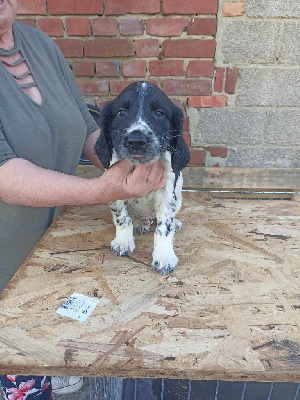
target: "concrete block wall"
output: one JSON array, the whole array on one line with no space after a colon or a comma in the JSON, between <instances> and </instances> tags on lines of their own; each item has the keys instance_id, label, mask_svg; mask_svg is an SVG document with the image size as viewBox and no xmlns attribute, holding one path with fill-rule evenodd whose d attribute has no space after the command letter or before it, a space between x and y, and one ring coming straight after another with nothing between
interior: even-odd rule
<instances>
[{"instance_id":1,"label":"concrete block wall","mask_svg":"<svg viewBox=\"0 0 300 400\"><path fill-rule=\"evenodd\" d=\"M300 111L300 3L296 0L149 0L145 2L130 0L21 0L19 4L19 19L23 22L39 28L51 36L64 53L87 100L100 106L114 97L132 81L147 80L154 82L166 92L178 106L182 106L185 112L185 139L191 149L191 165L263 167L300 167L300 137L299 133Z\"/></svg>"},{"instance_id":2,"label":"concrete block wall","mask_svg":"<svg viewBox=\"0 0 300 400\"><path fill-rule=\"evenodd\" d=\"M206 157L206 165L254 167L300 167L300 7L300 2L296 0L255 0L233 1L219 0L217 41L215 67L226 80L221 78L217 90L214 88L213 94L227 95L227 106L222 108L212 108L208 109L191 107L187 109L190 122L191 146L205 149L211 146L227 147L227 156L223 158Z\"/></svg>"}]
</instances>

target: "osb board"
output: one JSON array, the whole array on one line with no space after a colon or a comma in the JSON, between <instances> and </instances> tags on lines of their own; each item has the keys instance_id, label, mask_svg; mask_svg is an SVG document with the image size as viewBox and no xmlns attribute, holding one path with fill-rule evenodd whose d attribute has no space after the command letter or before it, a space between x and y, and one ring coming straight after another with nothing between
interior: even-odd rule
<instances>
[{"instance_id":1,"label":"osb board","mask_svg":"<svg viewBox=\"0 0 300 400\"><path fill-rule=\"evenodd\" d=\"M288 201L221 200L217 199L205 200L194 195L186 199L178 217L184 223L184 230L176 234L175 247L180 263L172 275L162 276L150 268L153 234L136 236L137 252L128 258L115 257L110 250L110 241L115 237L108 206L75 207L66 209L49 230L1 295L0 308L0 374L35 374L206 379L300 382L300 294L299 290L300 272L300 203ZM99 298L101 302L85 323L79 322L57 315L56 310L74 291Z\"/></svg>"}]
</instances>

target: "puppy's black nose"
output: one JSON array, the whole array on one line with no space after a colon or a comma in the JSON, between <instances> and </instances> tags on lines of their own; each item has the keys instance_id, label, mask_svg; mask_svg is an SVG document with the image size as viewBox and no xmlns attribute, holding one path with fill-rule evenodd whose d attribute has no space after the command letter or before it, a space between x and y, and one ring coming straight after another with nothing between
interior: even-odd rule
<instances>
[{"instance_id":1,"label":"puppy's black nose","mask_svg":"<svg viewBox=\"0 0 300 400\"><path fill-rule=\"evenodd\" d=\"M142 131L136 130L134 131L132 131L127 138L127 143L128 147L139 149L137 148L145 148L146 144L147 144L147 140L145 136Z\"/></svg>"}]
</instances>

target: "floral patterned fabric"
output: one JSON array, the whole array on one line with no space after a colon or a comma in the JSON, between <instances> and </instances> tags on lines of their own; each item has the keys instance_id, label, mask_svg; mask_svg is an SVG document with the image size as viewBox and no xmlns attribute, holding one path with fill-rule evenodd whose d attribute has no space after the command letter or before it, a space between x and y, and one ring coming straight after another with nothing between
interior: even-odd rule
<instances>
[{"instance_id":1,"label":"floral patterned fabric","mask_svg":"<svg viewBox=\"0 0 300 400\"><path fill-rule=\"evenodd\" d=\"M45 376L30 376L10 375L5 376L0 376L1 385L7 400L48 400L52 399L51 377Z\"/></svg>"}]
</instances>

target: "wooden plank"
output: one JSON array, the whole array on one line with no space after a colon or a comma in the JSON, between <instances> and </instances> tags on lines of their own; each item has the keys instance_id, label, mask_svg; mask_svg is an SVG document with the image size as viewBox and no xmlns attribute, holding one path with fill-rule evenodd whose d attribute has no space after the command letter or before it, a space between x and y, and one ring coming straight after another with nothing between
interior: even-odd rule
<instances>
[{"instance_id":1,"label":"wooden plank","mask_svg":"<svg viewBox=\"0 0 300 400\"><path fill-rule=\"evenodd\" d=\"M175 250L179 258L179 265L172 275L162 276L151 269L153 234L136 236L137 252L129 257L121 258L111 254L110 244L115 232L107 205L66 208L45 235L0 296L0 374L29 374L136 377L213 380L283 381L300 382L300 299L299 295L300 277L300 210L297 202L289 201L201 199L195 194L185 199L179 217L185 228L175 236ZM55 311L74 291L101 299L100 303L84 324L58 315Z\"/></svg>"},{"instance_id":2,"label":"wooden plank","mask_svg":"<svg viewBox=\"0 0 300 400\"><path fill-rule=\"evenodd\" d=\"M220 168L194 167L188 167L183 170L184 186L185 189L207 189L214 190L225 189L247 190L300 191L300 168L294 168ZM78 175L88 178L99 176L101 175L101 171L95 167L91 166L78 166Z\"/></svg>"},{"instance_id":3,"label":"wooden plank","mask_svg":"<svg viewBox=\"0 0 300 400\"><path fill-rule=\"evenodd\" d=\"M246 189L253 190L258 189L265 190L269 189L276 190L300 190L300 169L294 168L217 168L188 167L183 171L184 181L184 186L187 188L225 189Z\"/></svg>"}]
</instances>

